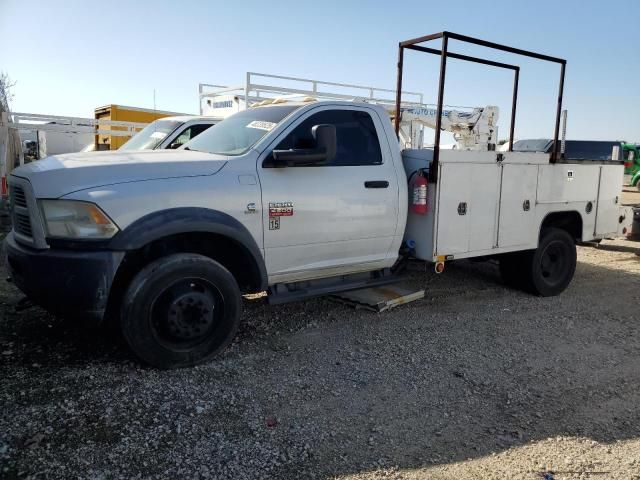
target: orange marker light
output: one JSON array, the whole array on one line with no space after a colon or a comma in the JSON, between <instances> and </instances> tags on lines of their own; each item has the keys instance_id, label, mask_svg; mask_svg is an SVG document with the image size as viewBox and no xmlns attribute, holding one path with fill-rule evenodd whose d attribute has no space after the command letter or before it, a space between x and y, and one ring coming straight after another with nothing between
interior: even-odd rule
<instances>
[{"instance_id":1,"label":"orange marker light","mask_svg":"<svg viewBox=\"0 0 640 480\"><path fill-rule=\"evenodd\" d=\"M88 208L88 212L95 224L100 225L110 225L111 223L109 219L94 205L90 205Z\"/></svg>"}]
</instances>

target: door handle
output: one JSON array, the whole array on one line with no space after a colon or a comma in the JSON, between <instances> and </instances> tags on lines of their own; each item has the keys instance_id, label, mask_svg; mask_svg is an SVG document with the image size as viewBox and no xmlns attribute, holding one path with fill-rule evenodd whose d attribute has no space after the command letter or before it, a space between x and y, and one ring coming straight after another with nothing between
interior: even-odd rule
<instances>
[{"instance_id":1,"label":"door handle","mask_svg":"<svg viewBox=\"0 0 640 480\"><path fill-rule=\"evenodd\" d=\"M365 188L388 188L390 182L382 180L378 180L376 181L365 181L364 184Z\"/></svg>"}]
</instances>

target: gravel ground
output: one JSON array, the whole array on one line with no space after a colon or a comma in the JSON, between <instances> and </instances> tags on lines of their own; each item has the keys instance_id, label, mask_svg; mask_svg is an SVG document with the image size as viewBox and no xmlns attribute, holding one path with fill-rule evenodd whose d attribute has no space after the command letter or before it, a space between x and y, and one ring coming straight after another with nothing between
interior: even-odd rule
<instances>
[{"instance_id":1,"label":"gravel ground","mask_svg":"<svg viewBox=\"0 0 640 480\"><path fill-rule=\"evenodd\" d=\"M443 276L425 272L423 264L412 264L407 285L425 287L427 298L380 315L355 309L324 299L271 307L261 298L246 300L243 327L232 347L216 361L197 368L164 372L140 366L119 341L74 326L18 301L22 297L11 284L0 284L0 478L89 478L360 479L534 479L555 472L546 478L640 479L640 267L640 243L607 242L599 249L580 247L576 279L563 295L553 298L537 298L502 286L495 264L462 261L449 264Z\"/></svg>"},{"instance_id":2,"label":"gravel ground","mask_svg":"<svg viewBox=\"0 0 640 480\"><path fill-rule=\"evenodd\" d=\"M621 196L622 204L631 205L636 205L640 206L640 189L634 187L628 186L623 187L623 191Z\"/></svg>"}]
</instances>

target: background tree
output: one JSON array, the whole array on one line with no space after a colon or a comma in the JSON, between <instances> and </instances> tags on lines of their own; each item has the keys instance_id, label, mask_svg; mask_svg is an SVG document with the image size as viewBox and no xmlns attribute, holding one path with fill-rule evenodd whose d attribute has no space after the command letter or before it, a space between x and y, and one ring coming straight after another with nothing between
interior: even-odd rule
<instances>
[{"instance_id":1,"label":"background tree","mask_svg":"<svg viewBox=\"0 0 640 480\"><path fill-rule=\"evenodd\" d=\"M15 86L15 82L10 79L9 75L5 72L0 72L0 112L10 112L10 103L13 99L13 95L11 91L14 86Z\"/></svg>"}]
</instances>

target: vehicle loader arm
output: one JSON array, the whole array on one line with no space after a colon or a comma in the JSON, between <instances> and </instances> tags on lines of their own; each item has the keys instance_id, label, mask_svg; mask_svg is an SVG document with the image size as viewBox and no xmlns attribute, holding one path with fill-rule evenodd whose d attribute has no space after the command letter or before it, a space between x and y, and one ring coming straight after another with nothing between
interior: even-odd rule
<instances>
[{"instance_id":1,"label":"vehicle loader arm","mask_svg":"<svg viewBox=\"0 0 640 480\"><path fill-rule=\"evenodd\" d=\"M440 129L453 133L458 148L464 150L494 150L497 138L497 124L499 116L499 110L497 106L488 106L480 108L475 108L470 112L466 112L454 110L443 110ZM401 109L401 127L410 127L419 125L434 129L436 128L437 110L433 108L419 107L406 107Z\"/></svg>"}]
</instances>

